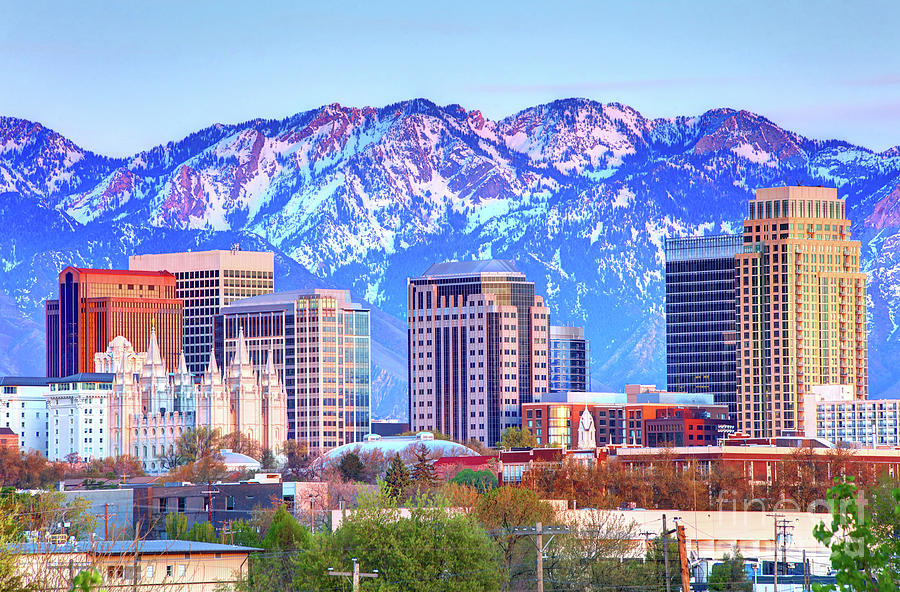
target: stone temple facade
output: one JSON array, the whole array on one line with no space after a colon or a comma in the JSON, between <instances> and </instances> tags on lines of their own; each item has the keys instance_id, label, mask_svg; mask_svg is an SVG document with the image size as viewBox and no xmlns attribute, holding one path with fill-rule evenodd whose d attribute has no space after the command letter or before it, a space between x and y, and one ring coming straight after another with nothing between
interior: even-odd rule
<instances>
[{"instance_id":1,"label":"stone temple facade","mask_svg":"<svg viewBox=\"0 0 900 592\"><path fill-rule=\"evenodd\" d=\"M216 429L223 435L239 432L265 449L276 451L283 446L287 431L286 395L270 358L261 372L254 371L242 333L235 353L222 372L212 354L205 372L196 380L187 370L184 355L180 356L178 368L172 373L168 372L160 352L154 330L151 334L147 353L137 353L126 339L118 337L111 342L106 352L95 354L95 372L114 374L109 401L108 452L109 456L132 455L141 461L145 470L151 474L164 472L169 468L164 459L174 452L176 441L184 431L200 426Z\"/></svg>"}]
</instances>

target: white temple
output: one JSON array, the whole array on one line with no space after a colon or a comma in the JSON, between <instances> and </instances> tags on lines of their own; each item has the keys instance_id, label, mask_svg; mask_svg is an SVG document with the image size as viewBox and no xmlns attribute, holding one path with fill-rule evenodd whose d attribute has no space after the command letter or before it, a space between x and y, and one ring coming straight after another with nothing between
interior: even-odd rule
<instances>
[{"instance_id":1,"label":"white temple","mask_svg":"<svg viewBox=\"0 0 900 592\"><path fill-rule=\"evenodd\" d=\"M197 383L187 370L184 355L180 355L179 366L174 373L168 373L160 353L155 331L151 331L147 353L135 353L130 343L122 336L117 337L110 343L107 352L95 354L95 372L115 373L109 403L109 454L113 456L127 454L139 459L148 473L162 473L168 468L162 459L173 453L177 439L186 430L201 426L219 430L222 435L238 432L259 443L260 447L278 450L285 442L287 429L286 394L278 379L270 356L262 373L254 372L242 331L239 335L237 353L221 373L212 353L207 369Z\"/></svg>"}]
</instances>

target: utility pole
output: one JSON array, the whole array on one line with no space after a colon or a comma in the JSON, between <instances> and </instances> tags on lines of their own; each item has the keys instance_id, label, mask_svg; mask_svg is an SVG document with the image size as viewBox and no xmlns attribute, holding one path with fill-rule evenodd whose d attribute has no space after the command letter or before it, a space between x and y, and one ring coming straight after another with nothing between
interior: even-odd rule
<instances>
[{"instance_id":1,"label":"utility pole","mask_svg":"<svg viewBox=\"0 0 900 592\"><path fill-rule=\"evenodd\" d=\"M662 519L664 560L665 570L665 576L666 592L671 592L671 585L669 567L668 540L669 531L667 530L666 515L662 514Z\"/></svg>"},{"instance_id":2,"label":"utility pole","mask_svg":"<svg viewBox=\"0 0 900 592\"><path fill-rule=\"evenodd\" d=\"M212 494L217 494L220 492L217 490L212 490L211 484L211 480L208 480L208 490L200 493L206 494L208 498L207 500L208 504L208 522L212 525Z\"/></svg>"},{"instance_id":3,"label":"utility pole","mask_svg":"<svg viewBox=\"0 0 900 592\"><path fill-rule=\"evenodd\" d=\"M803 585L802 587L804 592L808 591L808 567L806 553L805 548L802 553L803 569Z\"/></svg>"},{"instance_id":4,"label":"utility pole","mask_svg":"<svg viewBox=\"0 0 900 592\"><path fill-rule=\"evenodd\" d=\"M778 592L778 561L777 557L778 535L778 520L784 516L782 514L774 513L772 514L767 514L767 516L773 517L774 521L773 555L774 558L773 563L774 587L774 592Z\"/></svg>"},{"instance_id":5,"label":"utility pole","mask_svg":"<svg viewBox=\"0 0 900 592\"><path fill-rule=\"evenodd\" d=\"M680 563L682 588L682 592L690 592L690 577L689 564L686 547L686 537L684 524L676 524Z\"/></svg>"},{"instance_id":6,"label":"utility pole","mask_svg":"<svg viewBox=\"0 0 900 592\"><path fill-rule=\"evenodd\" d=\"M377 578L379 574L377 569L370 573L364 572L360 572L359 564L357 558L352 558L353 565L352 572L337 572L332 569L334 568L328 568L327 576L344 577L351 578L352 588L353 592L359 592L360 577Z\"/></svg>"},{"instance_id":7,"label":"utility pole","mask_svg":"<svg viewBox=\"0 0 900 592\"><path fill-rule=\"evenodd\" d=\"M108 540L108 503L104 503L104 541Z\"/></svg>"},{"instance_id":8,"label":"utility pole","mask_svg":"<svg viewBox=\"0 0 900 592\"><path fill-rule=\"evenodd\" d=\"M537 592L544 592L543 563L543 547L542 526L542 522L536 522L536 542L537 552L536 561L537 569L536 567L537 577Z\"/></svg>"}]
</instances>

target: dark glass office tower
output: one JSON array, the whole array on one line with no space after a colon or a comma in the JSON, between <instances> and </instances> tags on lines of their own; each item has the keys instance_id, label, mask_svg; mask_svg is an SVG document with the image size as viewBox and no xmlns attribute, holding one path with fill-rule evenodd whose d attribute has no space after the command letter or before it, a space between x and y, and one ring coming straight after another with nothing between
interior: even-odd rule
<instances>
[{"instance_id":1,"label":"dark glass office tower","mask_svg":"<svg viewBox=\"0 0 900 592\"><path fill-rule=\"evenodd\" d=\"M589 361L589 348L583 327L550 326L550 338L549 361L550 369L549 388L551 392L559 392L578 391L585 392L590 390Z\"/></svg>"},{"instance_id":2,"label":"dark glass office tower","mask_svg":"<svg viewBox=\"0 0 900 592\"><path fill-rule=\"evenodd\" d=\"M737 353L736 287L737 271L735 256L743 250L743 235L716 235L718 236L666 239L666 318L667 340L667 389L674 392L711 393L716 404L727 405L732 419L738 414Z\"/></svg>"}]
</instances>

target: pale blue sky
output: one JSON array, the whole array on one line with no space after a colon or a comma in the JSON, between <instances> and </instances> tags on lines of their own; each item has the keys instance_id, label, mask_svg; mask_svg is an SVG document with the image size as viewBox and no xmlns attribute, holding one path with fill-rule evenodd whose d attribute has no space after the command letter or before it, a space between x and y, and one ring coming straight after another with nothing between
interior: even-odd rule
<instances>
[{"instance_id":1,"label":"pale blue sky","mask_svg":"<svg viewBox=\"0 0 900 592\"><path fill-rule=\"evenodd\" d=\"M744 108L763 114L783 126L816 138L840 138L880 150L900 143L900 2L756 1L674 2L489 2L247 2L50 2L1 0L0 11L0 113L37 120L93 150L112 155L129 154L184 135L215 122L237 122L259 117L282 117L333 102L355 106L380 106L411 97L426 97L440 104L457 103L497 119L527 106L573 95L629 104L648 116L694 115L716 106Z\"/></svg>"}]
</instances>

